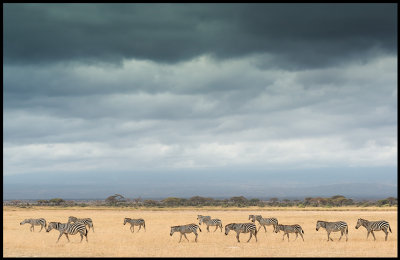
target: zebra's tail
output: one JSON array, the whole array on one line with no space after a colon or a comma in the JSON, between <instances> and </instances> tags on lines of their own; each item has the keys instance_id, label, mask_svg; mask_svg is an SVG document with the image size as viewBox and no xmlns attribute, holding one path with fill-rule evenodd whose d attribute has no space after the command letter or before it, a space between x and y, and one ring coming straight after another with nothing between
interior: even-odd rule
<instances>
[{"instance_id":1,"label":"zebra's tail","mask_svg":"<svg viewBox=\"0 0 400 260\"><path fill-rule=\"evenodd\" d=\"M304 234L303 228L302 230L301 228L301 232Z\"/></svg>"},{"instance_id":2,"label":"zebra's tail","mask_svg":"<svg viewBox=\"0 0 400 260\"><path fill-rule=\"evenodd\" d=\"M145 221L143 221L143 225L145 229Z\"/></svg>"},{"instance_id":3,"label":"zebra's tail","mask_svg":"<svg viewBox=\"0 0 400 260\"><path fill-rule=\"evenodd\" d=\"M347 235L348 233L348 226L346 226L346 230L345 231Z\"/></svg>"},{"instance_id":4,"label":"zebra's tail","mask_svg":"<svg viewBox=\"0 0 400 260\"><path fill-rule=\"evenodd\" d=\"M389 224L389 230L392 234L392 232Z\"/></svg>"},{"instance_id":5,"label":"zebra's tail","mask_svg":"<svg viewBox=\"0 0 400 260\"><path fill-rule=\"evenodd\" d=\"M199 226L199 231L202 232L201 228Z\"/></svg>"}]
</instances>

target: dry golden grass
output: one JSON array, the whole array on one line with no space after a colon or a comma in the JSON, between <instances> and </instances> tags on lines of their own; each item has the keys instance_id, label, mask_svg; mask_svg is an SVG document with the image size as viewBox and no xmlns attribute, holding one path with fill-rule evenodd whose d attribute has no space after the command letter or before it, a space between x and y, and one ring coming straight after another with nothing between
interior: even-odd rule
<instances>
[{"instance_id":1,"label":"dry golden grass","mask_svg":"<svg viewBox=\"0 0 400 260\"><path fill-rule=\"evenodd\" d=\"M397 207L387 210L347 208L347 210L334 209L328 210L272 210L264 208L244 209L178 209L146 210L122 209L70 208L66 209L48 208L29 208L25 209L9 207L3 207L3 257L10 257L190 257L211 257L215 256L246 257L387 257L397 257ZM206 227L201 225L202 232L199 232L198 243L194 242L194 234L188 234L189 243L183 236L182 242L178 243L180 235L176 232L171 238L170 234L170 226L192 223L198 224L196 219L198 214L211 216L222 220L223 225L233 222L248 222L248 214L260 214L266 217L275 217L283 224L300 224L304 230L304 243L300 237L294 242L295 235L290 235L290 242L282 240L283 233L273 233L271 226L267 227L267 234L262 227L258 234L258 243L253 238L246 244L249 234L240 234L240 244L235 240L236 233L231 231L227 236L219 230L213 233L214 227L210 227L211 232L207 232ZM70 215L81 217L91 217L94 223L95 233L91 229L88 234L88 244L84 239L81 244L79 235L70 236L70 243L64 235L57 244L59 232L54 230L49 233L37 231L41 230L37 225L34 232L29 232L29 224L22 225L18 224L25 218L45 218L47 222L54 221L66 222ZM384 242L384 232L375 232L377 240L374 242L371 235L367 241L365 228L355 229L356 221L360 217L370 220L379 220L383 219L389 221L393 233L389 233L388 240ZM316 220L336 221L341 219L349 224L349 239L346 243L344 238L339 242L340 233L332 233L333 242L326 242L327 234L325 230L315 231ZM122 225L125 217L137 218L142 217L146 222L146 231L142 229L137 233L137 226L134 233L130 232L129 225Z\"/></svg>"}]
</instances>

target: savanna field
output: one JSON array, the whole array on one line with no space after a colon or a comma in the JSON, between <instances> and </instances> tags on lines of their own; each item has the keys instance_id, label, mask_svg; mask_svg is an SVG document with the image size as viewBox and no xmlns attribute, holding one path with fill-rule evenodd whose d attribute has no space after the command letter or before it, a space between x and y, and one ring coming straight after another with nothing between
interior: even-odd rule
<instances>
[{"instance_id":1,"label":"savanna field","mask_svg":"<svg viewBox=\"0 0 400 260\"><path fill-rule=\"evenodd\" d=\"M3 257L225 257L383 257L397 257L398 246L397 221L397 207L387 208L332 208L328 209L310 208L303 209L291 208L284 209L274 208L199 208L144 209L90 208L20 208L8 206L3 206ZM267 226L267 233L262 227L257 234L258 242L253 237L248 244L249 233L240 234L240 244L236 239L236 234L233 230L227 235L219 229L214 232L215 227L210 227L209 233L203 223L200 227L203 232L198 232L198 243L194 242L195 237L193 233L187 234L189 242L183 237L179 244L180 233L175 233L170 237L170 226L198 223L196 215L207 215L222 220L222 224L250 222L248 218L249 214L258 214L264 217L276 217L280 224L300 224L305 233L303 242L300 236L295 241L295 234L290 234L290 241L282 240L283 232L273 233L273 226ZM47 222L55 221L66 223L70 215L82 218L88 217L92 218L95 232L91 229L88 233L88 243L84 238L81 243L79 234L69 235L70 243L63 234L58 243L59 230L52 230L48 233L43 229L40 233L40 226L35 226L35 232L29 232L30 224L19 225L26 218L45 218ZM344 236L339 242L340 232L331 233L332 242L327 242L327 232L323 229L316 231L316 220L333 221L345 221L349 226L349 238L346 243ZM366 240L367 232L365 228L361 227L357 230L355 226L359 217L372 221L385 220L389 222L392 231L385 242L385 234L381 231L375 231L376 241L370 236ZM138 227L131 233L129 224L123 226L124 217L135 218L143 218L146 223L146 230L142 229L138 232Z\"/></svg>"}]
</instances>

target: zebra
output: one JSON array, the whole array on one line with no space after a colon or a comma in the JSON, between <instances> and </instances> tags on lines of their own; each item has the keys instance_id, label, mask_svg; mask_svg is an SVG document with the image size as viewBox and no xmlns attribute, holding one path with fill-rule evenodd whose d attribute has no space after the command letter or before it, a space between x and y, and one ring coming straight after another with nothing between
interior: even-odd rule
<instances>
[{"instance_id":1,"label":"zebra","mask_svg":"<svg viewBox=\"0 0 400 260\"><path fill-rule=\"evenodd\" d=\"M90 230L90 226L93 230L94 233L94 228L92 219L90 218L77 218L73 216L70 216L68 219L68 224L71 223L77 222L81 222L88 226L88 230Z\"/></svg>"},{"instance_id":2,"label":"zebra","mask_svg":"<svg viewBox=\"0 0 400 260\"><path fill-rule=\"evenodd\" d=\"M265 226L272 225L275 230L275 226L278 225L278 221L277 219L272 217L273 218L264 218L260 215L249 215L249 220L250 218L253 223L257 220L258 221L260 225L257 231L259 231L262 225L264 229L266 233L267 231Z\"/></svg>"},{"instance_id":3,"label":"zebra","mask_svg":"<svg viewBox=\"0 0 400 260\"><path fill-rule=\"evenodd\" d=\"M222 233L222 223L220 219L215 219L201 218L199 221L199 225L201 225L203 223L207 225L207 230L209 233L209 226L216 226L216 230L215 228L214 233L218 228L218 226L221 230Z\"/></svg>"},{"instance_id":4,"label":"zebra","mask_svg":"<svg viewBox=\"0 0 400 260\"><path fill-rule=\"evenodd\" d=\"M34 225L40 225L41 227L40 231L39 231L40 233L44 226L46 230L46 220L44 218L40 218L38 219L25 219L24 221L20 222L20 226L21 225L28 223L31 224L30 230L31 232L33 231L34 233Z\"/></svg>"},{"instance_id":5,"label":"zebra","mask_svg":"<svg viewBox=\"0 0 400 260\"><path fill-rule=\"evenodd\" d=\"M256 227L254 223L230 223L225 226L225 235L229 235L228 234L230 230L234 230L237 234L236 239L237 237L238 242L240 242L239 238L239 234L242 233L250 233L250 236L248 241L247 241L248 243L254 234L257 243L257 231Z\"/></svg>"},{"instance_id":6,"label":"zebra","mask_svg":"<svg viewBox=\"0 0 400 260\"><path fill-rule=\"evenodd\" d=\"M277 233L282 230L283 231L284 231L283 239L281 240L284 240L284 236L287 235L288 239L288 243L289 241L289 233L295 233L296 235L296 240L298 236L299 233L303 240L304 241L303 235L301 235L305 233L304 232L300 225L297 224L293 225L285 225L279 224L275 226L275 233Z\"/></svg>"},{"instance_id":7,"label":"zebra","mask_svg":"<svg viewBox=\"0 0 400 260\"><path fill-rule=\"evenodd\" d=\"M384 220L376 221L370 221L360 218L359 218L355 227L357 230L360 226L364 226L367 230L368 231L367 236L367 240L370 233L374 236L374 242L376 239L373 231L378 231L382 230L385 234L385 241L387 241L388 233L387 228L392 233L390 226L388 222Z\"/></svg>"},{"instance_id":8,"label":"zebra","mask_svg":"<svg viewBox=\"0 0 400 260\"><path fill-rule=\"evenodd\" d=\"M86 241L88 242L87 235L88 231L85 224L81 222L70 223L50 222L46 231L46 232L50 232L53 229L57 229L60 233L60 234L56 243L58 243L60 238L64 233L67 238L69 243L69 240L68 234L73 235L77 234L79 232L81 237L81 241L79 242L82 242L84 236L86 237Z\"/></svg>"},{"instance_id":9,"label":"zebra","mask_svg":"<svg viewBox=\"0 0 400 260\"><path fill-rule=\"evenodd\" d=\"M347 223L342 221L332 222L322 221L318 220L316 226L316 231L318 231L320 227L325 228L327 232L328 236L328 240L327 240L329 243L329 240L333 241L333 239L329 237L331 232L336 232L340 231L341 233L339 240L340 241L344 233L346 236L346 241L348 241L348 227Z\"/></svg>"},{"instance_id":10,"label":"zebra","mask_svg":"<svg viewBox=\"0 0 400 260\"><path fill-rule=\"evenodd\" d=\"M137 219L125 218L124 221L124 226L126 223L130 223L131 225L130 229L133 234L134 230L134 226L139 226L138 232L140 230L143 225L145 231L145 223L144 219L141 218Z\"/></svg>"},{"instance_id":11,"label":"zebra","mask_svg":"<svg viewBox=\"0 0 400 260\"><path fill-rule=\"evenodd\" d=\"M198 215L197 220L198 220L200 225L201 225L200 220L204 219L208 219L211 220L211 216L208 216Z\"/></svg>"},{"instance_id":12,"label":"zebra","mask_svg":"<svg viewBox=\"0 0 400 260\"><path fill-rule=\"evenodd\" d=\"M186 238L186 233L194 233L196 237L195 240L196 243L198 235L197 232L197 227L201 233L201 230L199 226L193 223L190 224L177 226L171 226L170 236L171 236L176 232L180 232L180 238L179 243L181 242L182 236L182 235L189 241L187 237Z\"/></svg>"}]
</instances>

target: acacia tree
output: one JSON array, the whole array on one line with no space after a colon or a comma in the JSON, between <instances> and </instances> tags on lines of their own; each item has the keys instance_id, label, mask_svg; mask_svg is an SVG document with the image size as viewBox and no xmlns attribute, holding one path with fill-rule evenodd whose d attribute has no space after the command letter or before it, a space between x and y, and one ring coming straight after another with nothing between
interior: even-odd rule
<instances>
[{"instance_id":1,"label":"acacia tree","mask_svg":"<svg viewBox=\"0 0 400 260\"><path fill-rule=\"evenodd\" d=\"M121 202L126 202L126 201L125 197L119 194L116 194L112 195L106 198L105 201L108 204L112 205L116 205Z\"/></svg>"}]
</instances>

